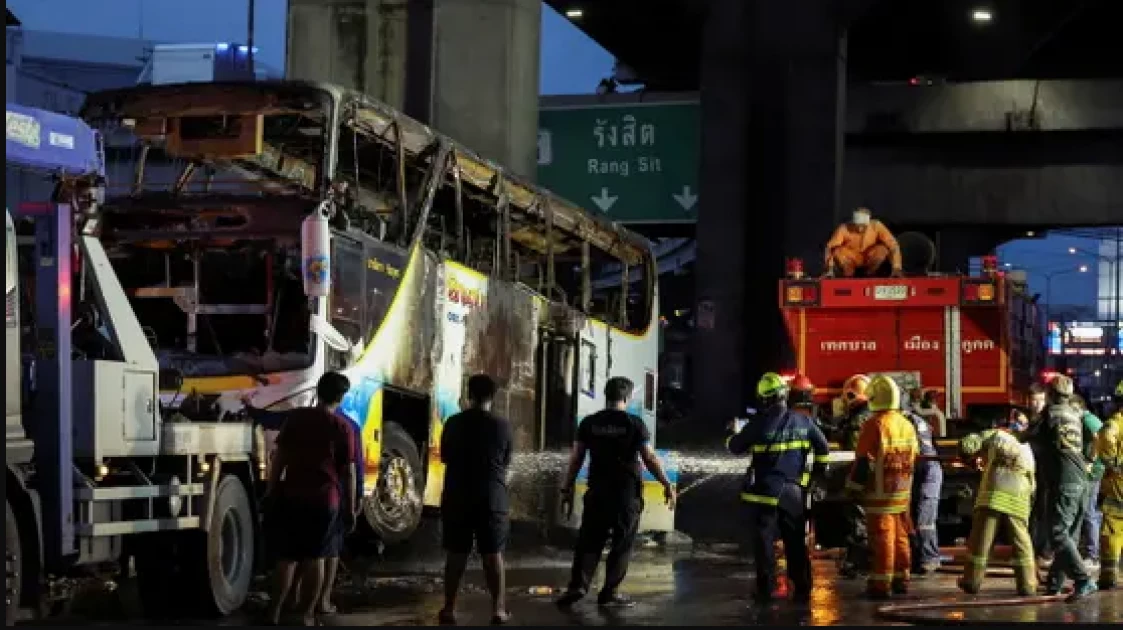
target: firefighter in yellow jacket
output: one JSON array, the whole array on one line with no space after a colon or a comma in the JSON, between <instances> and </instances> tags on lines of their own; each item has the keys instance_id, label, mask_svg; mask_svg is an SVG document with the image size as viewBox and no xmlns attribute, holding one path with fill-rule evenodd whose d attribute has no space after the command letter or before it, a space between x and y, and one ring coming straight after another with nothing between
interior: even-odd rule
<instances>
[{"instance_id":1,"label":"firefighter in yellow jacket","mask_svg":"<svg viewBox=\"0 0 1123 630\"><path fill-rule=\"evenodd\" d=\"M971 434L962 439L959 446L961 456L966 462L982 456L985 466L974 507L971 530L967 545L967 557L959 587L969 594L978 594L986 572L988 557L999 527L1005 525L1013 547L1013 558L1017 589L1020 595L1031 596L1036 595L1037 581L1033 543L1028 530L1028 521L1035 484L1036 467L1032 450L1007 431L992 430L979 434Z\"/></svg>"},{"instance_id":2,"label":"firefighter in yellow jacket","mask_svg":"<svg viewBox=\"0 0 1123 630\"><path fill-rule=\"evenodd\" d=\"M1094 451L1095 465L1103 468L1103 476L1098 499L1103 515L1101 527L1101 566L1098 584L1100 589L1111 589L1118 585L1121 556L1123 549L1123 380L1117 385L1114 395L1115 411L1097 435Z\"/></svg>"},{"instance_id":3,"label":"firefighter in yellow jacket","mask_svg":"<svg viewBox=\"0 0 1123 630\"><path fill-rule=\"evenodd\" d=\"M867 595L879 599L907 592L911 562L910 534L912 527L909 513L914 466L918 451L917 435L912 423L899 412L901 396L898 386L888 376L878 375L872 379L867 390L871 415L863 425L855 452L855 460L847 484L847 490L857 496L866 513L871 560L871 568L867 583Z\"/></svg>"}]
</instances>

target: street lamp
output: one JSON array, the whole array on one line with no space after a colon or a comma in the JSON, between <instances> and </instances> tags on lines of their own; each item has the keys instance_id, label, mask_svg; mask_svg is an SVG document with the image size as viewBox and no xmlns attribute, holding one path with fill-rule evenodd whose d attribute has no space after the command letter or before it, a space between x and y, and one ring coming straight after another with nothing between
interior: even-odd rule
<instances>
[{"instance_id":1,"label":"street lamp","mask_svg":"<svg viewBox=\"0 0 1123 630\"><path fill-rule=\"evenodd\" d=\"M978 24L983 24L991 22L993 19L993 13L990 9L982 7L972 9L971 16L972 21Z\"/></svg>"}]
</instances>

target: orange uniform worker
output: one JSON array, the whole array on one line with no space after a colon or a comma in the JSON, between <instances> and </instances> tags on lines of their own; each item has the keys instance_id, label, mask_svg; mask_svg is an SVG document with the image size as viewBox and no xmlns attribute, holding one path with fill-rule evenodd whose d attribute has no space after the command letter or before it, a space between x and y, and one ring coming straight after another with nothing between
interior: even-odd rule
<instances>
[{"instance_id":1,"label":"orange uniform worker","mask_svg":"<svg viewBox=\"0 0 1123 630\"><path fill-rule=\"evenodd\" d=\"M858 495L866 513L871 560L871 567L867 583L867 594L874 598L886 598L893 594L907 593L911 563L910 533L912 528L909 513L915 461L919 451L916 431L911 422L899 411L901 395L897 384L887 376L879 375L872 379L867 390L871 415L862 428L855 453L855 460L847 484L847 491Z\"/></svg>"},{"instance_id":2,"label":"orange uniform worker","mask_svg":"<svg viewBox=\"0 0 1123 630\"><path fill-rule=\"evenodd\" d=\"M825 257L825 267L829 276L839 272L846 277L853 277L859 269L869 276L875 276L886 261L890 261L893 275L900 275L902 271L902 260L899 246L894 236L883 223L872 218L869 208L858 208L853 214L851 221L840 225L827 243Z\"/></svg>"}]
</instances>

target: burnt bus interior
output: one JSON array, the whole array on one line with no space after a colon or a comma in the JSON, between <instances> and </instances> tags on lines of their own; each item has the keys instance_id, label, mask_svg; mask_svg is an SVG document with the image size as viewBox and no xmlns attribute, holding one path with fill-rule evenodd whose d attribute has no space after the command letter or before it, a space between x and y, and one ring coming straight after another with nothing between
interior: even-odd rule
<instances>
[{"instance_id":1,"label":"burnt bus interior","mask_svg":"<svg viewBox=\"0 0 1123 630\"><path fill-rule=\"evenodd\" d=\"M332 120L333 95L317 87L299 84L235 85L211 84L104 93L91 98L83 115L106 136L110 191L104 210L103 241L162 364L190 376L251 375L305 367L312 361L309 302L303 295L300 268L300 226L308 211L329 194L338 202L333 227L350 237L334 239L331 324L351 342L367 341L388 307L395 285L366 269L372 248L402 270L409 247L419 238L428 250L498 278L522 283L541 294L627 331L642 332L650 323L654 290L653 260L633 238L544 194L506 185L492 166L490 180L461 164L465 151L424 127L354 93L345 93L338 120ZM323 176L335 131L335 178ZM343 361L339 352L329 355L332 364ZM214 158L215 146L231 158Z\"/></svg>"}]
</instances>

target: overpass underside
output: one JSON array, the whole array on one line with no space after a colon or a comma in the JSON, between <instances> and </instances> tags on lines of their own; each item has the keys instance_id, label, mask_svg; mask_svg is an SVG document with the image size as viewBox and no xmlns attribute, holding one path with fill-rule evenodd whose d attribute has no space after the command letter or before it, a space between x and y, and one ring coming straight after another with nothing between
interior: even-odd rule
<instances>
[{"instance_id":1,"label":"overpass underside","mask_svg":"<svg viewBox=\"0 0 1123 630\"><path fill-rule=\"evenodd\" d=\"M1123 92L1120 81L1101 83L1018 81L981 85L870 86L847 94L847 24L818 0L711 0L705 4L701 62L701 199L697 225L696 308L714 315L695 336L695 372L696 413L706 426L719 427L751 401L752 383L761 373L790 365L791 351L775 304L786 257L803 257L811 274L820 272L822 243L838 221L856 205L868 205L891 224L940 232L949 243L940 250L944 258L960 260L1011 237L1016 227L1123 225Z\"/></svg>"}]
</instances>

